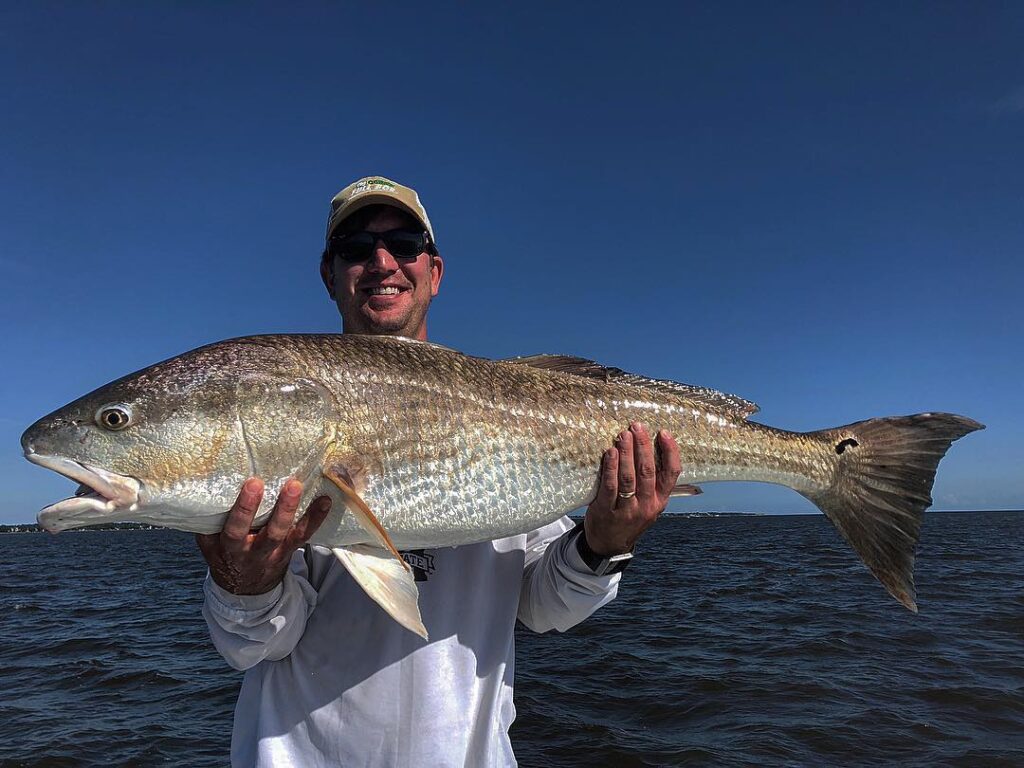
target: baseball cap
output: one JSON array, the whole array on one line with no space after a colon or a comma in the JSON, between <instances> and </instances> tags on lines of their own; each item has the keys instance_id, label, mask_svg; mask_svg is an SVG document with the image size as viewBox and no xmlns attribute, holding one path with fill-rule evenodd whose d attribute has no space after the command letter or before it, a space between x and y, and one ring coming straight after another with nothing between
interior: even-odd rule
<instances>
[{"instance_id":1,"label":"baseball cap","mask_svg":"<svg viewBox=\"0 0 1024 768\"><path fill-rule=\"evenodd\" d=\"M411 214L426 228L432 242L436 242L430 221L417 193L413 189L381 176L368 176L360 179L347 186L335 195L331 202L331 207L328 219L326 236L328 240L342 221L360 209L370 205L383 204L394 206Z\"/></svg>"}]
</instances>

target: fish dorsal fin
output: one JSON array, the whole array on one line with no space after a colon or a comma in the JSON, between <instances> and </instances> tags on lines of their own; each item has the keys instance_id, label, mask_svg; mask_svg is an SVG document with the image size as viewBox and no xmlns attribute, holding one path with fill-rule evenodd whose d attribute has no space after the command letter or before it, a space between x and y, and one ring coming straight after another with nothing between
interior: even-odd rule
<instances>
[{"instance_id":1,"label":"fish dorsal fin","mask_svg":"<svg viewBox=\"0 0 1024 768\"><path fill-rule=\"evenodd\" d=\"M635 374L627 374L617 380L621 383L629 384L680 396L713 410L739 414L744 419L757 412L759 408L757 404L737 396L725 393L709 388L690 385L672 381L653 379Z\"/></svg>"},{"instance_id":2,"label":"fish dorsal fin","mask_svg":"<svg viewBox=\"0 0 1024 768\"><path fill-rule=\"evenodd\" d=\"M582 376L603 381L630 385L686 398L713 410L740 414L744 419L759 410L756 404L734 395L723 393L709 388L695 386L667 380L655 379L627 372L616 367L606 366L584 358L562 355L543 354L506 359L506 362L527 366L539 369Z\"/></svg>"},{"instance_id":3,"label":"fish dorsal fin","mask_svg":"<svg viewBox=\"0 0 1024 768\"><path fill-rule=\"evenodd\" d=\"M556 371L606 381L610 381L628 375L624 370L615 367L605 366L588 359L573 356L549 354L540 354L536 355L510 358L504 361L544 370Z\"/></svg>"}]
</instances>

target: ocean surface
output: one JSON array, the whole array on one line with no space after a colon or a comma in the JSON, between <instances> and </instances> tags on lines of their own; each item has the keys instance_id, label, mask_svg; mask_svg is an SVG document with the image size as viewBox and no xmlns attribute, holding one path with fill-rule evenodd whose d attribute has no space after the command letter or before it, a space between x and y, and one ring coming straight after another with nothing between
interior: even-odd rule
<instances>
[{"instance_id":1,"label":"ocean surface","mask_svg":"<svg viewBox=\"0 0 1024 768\"><path fill-rule=\"evenodd\" d=\"M912 615L886 595L822 516L664 518L644 538L616 601L566 635L519 632L513 743L522 766L779 765L1024 766L1024 513L928 513L916 568L920 614ZM223 664L208 642L200 608L204 567L191 536L167 530L0 535L0 766L223 766L227 764L232 711L241 676Z\"/></svg>"}]
</instances>

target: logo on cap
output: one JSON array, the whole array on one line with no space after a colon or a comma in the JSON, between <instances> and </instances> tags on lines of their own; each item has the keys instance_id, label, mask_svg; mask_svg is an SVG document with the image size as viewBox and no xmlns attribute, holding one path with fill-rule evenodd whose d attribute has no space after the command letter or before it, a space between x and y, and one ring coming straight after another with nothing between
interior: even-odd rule
<instances>
[{"instance_id":1,"label":"logo on cap","mask_svg":"<svg viewBox=\"0 0 1024 768\"><path fill-rule=\"evenodd\" d=\"M358 183L352 191L350 198L369 192L388 192L395 193L397 190L393 182L385 178L379 177L364 179Z\"/></svg>"}]
</instances>

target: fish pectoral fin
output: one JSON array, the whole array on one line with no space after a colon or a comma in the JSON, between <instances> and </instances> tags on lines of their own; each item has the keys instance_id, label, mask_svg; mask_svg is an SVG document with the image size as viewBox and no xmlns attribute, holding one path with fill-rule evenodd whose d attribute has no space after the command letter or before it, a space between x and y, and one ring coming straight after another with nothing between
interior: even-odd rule
<instances>
[{"instance_id":1,"label":"fish pectoral fin","mask_svg":"<svg viewBox=\"0 0 1024 768\"><path fill-rule=\"evenodd\" d=\"M388 551L407 572L412 573L409 567L402 558L387 532L369 507L353 487L345 472L332 467L323 469L322 474L340 490L346 502L346 507L353 515L361 527L372 536L378 547Z\"/></svg>"},{"instance_id":2,"label":"fish pectoral fin","mask_svg":"<svg viewBox=\"0 0 1024 768\"><path fill-rule=\"evenodd\" d=\"M333 553L353 578L373 600L401 625L427 640L428 634L422 620L418 605L418 589L413 575L400 558L398 562L385 550L367 543L333 548Z\"/></svg>"},{"instance_id":3,"label":"fish pectoral fin","mask_svg":"<svg viewBox=\"0 0 1024 768\"><path fill-rule=\"evenodd\" d=\"M670 492L670 497L678 497L699 495L703 493L702 489L698 486L690 484L680 484L673 487Z\"/></svg>"}]
</instances>

